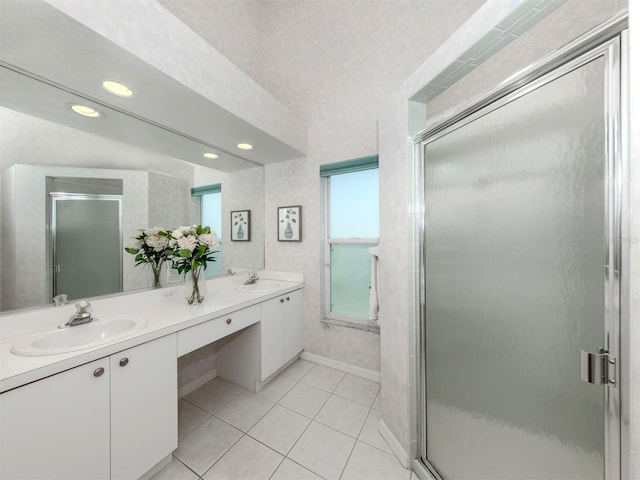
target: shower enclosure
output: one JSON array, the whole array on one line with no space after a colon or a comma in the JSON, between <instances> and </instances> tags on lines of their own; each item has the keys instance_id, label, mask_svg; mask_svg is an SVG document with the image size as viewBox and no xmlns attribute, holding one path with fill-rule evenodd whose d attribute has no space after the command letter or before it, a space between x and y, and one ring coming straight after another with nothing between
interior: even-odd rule
<instances>
[{"instance_id":1,"label":"shower enclosure","mask_svg":"<svg viewBox=\"0 0 640 480\"><path fill-rule=\"evenodd\" d=\"M50 193L51 217L52 298L60 294L67 294L69 300L73 300L119 292L122 290L122 195L83 194L67 193Z\"/></svg>"},{"instance_id":2,"label":"shower enclosure","mask_svg":"<svg viewBox=\"0 0 640 480\"><path fill-rule=\"evenodd\" d=\"M421 460L433 476L445 479L599 479L620 477L620 429L619 342L623 224L622 180L624 167L620 158L621 47L620 24L563 51L488 98L421 135L425 220L423 241L420 333L421 343Z\"/></svg>"}]
</instances>

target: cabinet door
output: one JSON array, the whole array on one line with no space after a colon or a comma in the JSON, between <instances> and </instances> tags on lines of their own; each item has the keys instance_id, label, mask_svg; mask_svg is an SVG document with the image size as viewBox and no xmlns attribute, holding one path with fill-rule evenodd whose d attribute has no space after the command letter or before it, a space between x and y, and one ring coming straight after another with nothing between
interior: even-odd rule
<instances>
[{"instance_id":1,"label":"cabinet door","mask_svg":"<svg viewBox=\"0 0 640 480\"><path fill-rule=\"evenodd\" d=\"M304 327L302 311L303 299L302 294L302 290L298 290L285 295L284 312L284 344L285 362L286 362L298 355L304 349Z\"/></svg>"},{"instance_id":2,"label":"cabinet door","mask_svg":"<svg viewBox=\"0 0 640 480\"><path fill-rule=\"evenodd\" d=\"M261 380L264 380L268 377L284 364L284 344L283 333L284 297L279 297L261 303L261 322L260 326L261 336Z\"/></svg>"},{"instance_id":3,"label":"cabinet door","mask_svg":"<svg viewBox=\"0 0 640 480\"><path fill-rule=\"evenodd\" d=\"M137 479L177 448L177 358L176 335L174 334L138 346L111 356L111 414L112 418L111 437L111 478L115 480L126 479Z\"/></svg>"},{"instance_id":4,"label":"cabinet door","mask_svg":"<svg viewBox=\"0 0 640 480\"><path fill-rule=\"evenodd\" d=\"M0 395L0 479L109 479L109 359L101 359L4 393Z\"/></svg>"}]
</instances>

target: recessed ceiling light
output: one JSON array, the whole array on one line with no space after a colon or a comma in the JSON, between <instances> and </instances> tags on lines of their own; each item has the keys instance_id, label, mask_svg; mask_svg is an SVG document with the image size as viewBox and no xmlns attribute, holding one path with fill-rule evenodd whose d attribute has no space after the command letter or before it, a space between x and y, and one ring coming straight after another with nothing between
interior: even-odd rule
<instances>
[{"instance_id":1,"label":"recessed ceiling light","mask_svg":"<svg viewBox=\"0 0 640 480\"><path fill-rule=\"evenodd\" d=\"M241 143L237 145L238 148L244 150L250 150L254 147L250 144L246 143Z\"/></svg>"},{"instance_id":2,"label":"recessed ceiling light","mask_svg":"<svg viewBox=\"0 0 640 480\"><path fill-rule=\"evenodd\" d=\"M128 86L119 82L110 80L106 80L102 82L103 88L108 91L108 92L121 97L129 97L133 96L133 90Z\"/></svg>"},{"instance_id":3,"label":"recessed ceiling light","mask_svg":"<svg viewBox=\"0 0 640 480\"><path fill-rule=\"evenodd\" d=\"M100 117L102 113L93 108L85 105L77 104L71 104L70 107L74 112L79 114L85 116L93 118Z\"/></svg>"},{"instance_id":4,"label":"recessed ceiling light","mask_svg":"<svg viewBox=\"0 0 640 480\"><path fill-rule=\"evenodd\" d=\"M218 158L218 155L214 153L210 152L207 152L203 154L204 157L212 159Z\"/></svg>"}]
</instances>

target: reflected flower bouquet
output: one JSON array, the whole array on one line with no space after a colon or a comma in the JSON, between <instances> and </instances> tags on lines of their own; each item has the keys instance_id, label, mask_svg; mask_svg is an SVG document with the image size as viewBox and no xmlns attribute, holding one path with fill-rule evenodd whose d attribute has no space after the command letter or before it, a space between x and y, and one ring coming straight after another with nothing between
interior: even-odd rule
<instances>
[{"instance_id":1,"label":"reflected flower bouquet","mask_svg":"<svg viewBox=\"0 0 640 480\"><path fill-rule=\"evenodd\" d=\"M132 247L126 247L125 251L135 256L135 265L148 264L152 267L154 277L153 286L160 287L160 273L162 265L170 256L171 252L168 248L170 239L171 231L158 227L153 228L139 229L134 238L134 242Z\"/></svg>"}]
</instances>

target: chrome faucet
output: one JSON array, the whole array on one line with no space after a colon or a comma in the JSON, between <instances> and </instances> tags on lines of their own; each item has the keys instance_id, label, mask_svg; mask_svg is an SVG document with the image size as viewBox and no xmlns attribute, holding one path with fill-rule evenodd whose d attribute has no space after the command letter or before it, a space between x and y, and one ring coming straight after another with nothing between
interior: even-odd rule
<instances>
[{"instance_id":1,"label":"chrome faucet","mask_svg":"<svg viewBox=\"0 0 640 480\"><path fill-rule=\"evenodd\" d=\"M59 325L60 329L66 328L88 323L94 320L91 314L88 310L92 304L86 301L81 301L77 303L76 302L75 306L77 310L69 319L64 325Z\"/></svg>"},{"instance_id":2,"label":"chrome faucet","mask_svg":"<svg viewBox=\"0 0 640 480\"><path fill-rule=\"evenodd\" d=\"M243 284L248 285L255 284L259 279L260 278L257 274L256 272L251 272L249 275L249 277L245 283Z\"/></svg>"}]
</instances>

